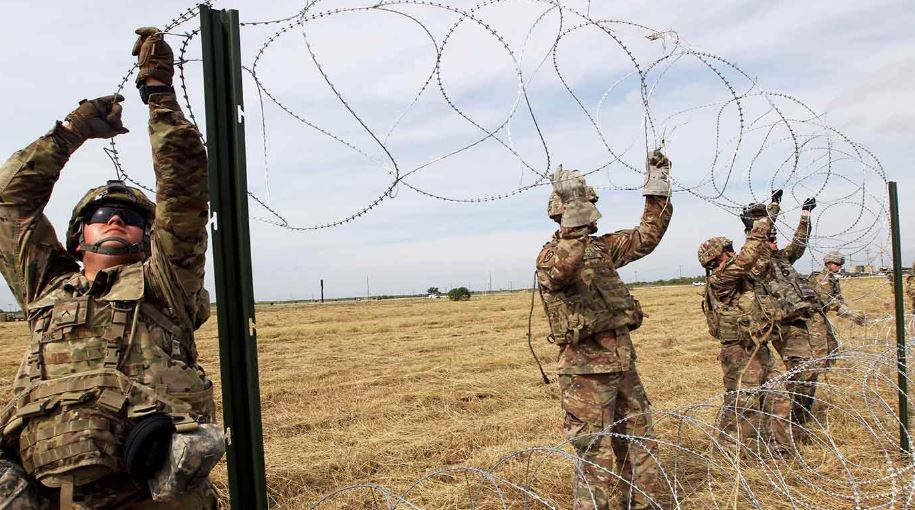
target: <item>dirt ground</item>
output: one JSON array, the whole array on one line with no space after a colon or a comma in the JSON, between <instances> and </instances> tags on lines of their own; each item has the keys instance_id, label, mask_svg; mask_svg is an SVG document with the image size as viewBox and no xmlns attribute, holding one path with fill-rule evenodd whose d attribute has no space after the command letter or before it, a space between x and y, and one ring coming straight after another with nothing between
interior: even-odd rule
<instances>
[{"instance_id":1,"label":"dirt ground","mask_svg":"<svg viewBox=\"0 0 915 510\"><path fill-rule=\"evenodd\" d=\"M528 319L533 299L529 291L473 297L469 302L417 299L288 305L258 305L257 326L265 454L270 495L274 508L308 508L336 490L354 484L364 484L321 503L325 508L384 508L384 491L370 489L374 484L407 496L414 504L426 508L498 508L490 491L482 494L469 471L441 471L454 465L481 468L477 481L493 470L507 478L538 470L531 489L558 508L570 508L570 464L550 458L533 466L530 461L506 461L505 457L525 449L554 446L563 443L558 390L553 367L556 347L546 342L546 325L539 297L533 300L533 345L553 382L544 385L527 345ZM638 355L638 367L655 410L683 409L690 404L716 398L722 391L716 341L708 336L700 305L702 286L640 288L633 291L649 316L633 336ZM885 279L844 280L845 295L854 306L878 317L892 311L891 290ZM0 323L0 384L8 387L27 346L25 323ZM216 322L213 317L197 334L201 363L219 386ZM841 318L836 321L841 334L865 338L886 336L887 325L877 325L870 334ZM225 497L226 473L223 463L212 476ZM522 505L516 493L508 506ZM430 474L415 488L411 484Z\"/></svg>"}]
</instances>

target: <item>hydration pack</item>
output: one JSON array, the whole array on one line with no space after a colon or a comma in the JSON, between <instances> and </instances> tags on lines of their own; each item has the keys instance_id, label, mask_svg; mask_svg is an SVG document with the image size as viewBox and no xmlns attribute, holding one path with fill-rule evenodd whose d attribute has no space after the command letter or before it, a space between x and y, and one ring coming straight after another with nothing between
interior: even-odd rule
<instances>
[{"instance_id":1,"label":"hydration pack","mask_svg":"<svg viewBox=\"0 0 915 510\"><path fill-rule=\"evenodd\" d=\"M757 283L757 299L763 314L769 322L778 323L808 319L822 306L815 290L807 279L801 277L787 259L779 257L771 259L767 278Z\"/></svg>"}]
</instances>

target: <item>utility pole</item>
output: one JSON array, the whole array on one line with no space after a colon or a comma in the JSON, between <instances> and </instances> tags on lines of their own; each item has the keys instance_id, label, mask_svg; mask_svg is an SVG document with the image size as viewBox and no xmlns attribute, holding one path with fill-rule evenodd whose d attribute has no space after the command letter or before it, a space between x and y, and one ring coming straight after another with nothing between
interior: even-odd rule
<instances>
[{"instance_id":1,"label":"utility pole","mask_svg":"<svg viewBox=\"0 0 915 510\"><path fill-rule=\"evenodd\" d=\"M324 281L322 278L320 281L320 302L323 303L324 303Z\"/></svg>"},{"instance_id":2,"label":"utility pole","mask_svg":"<svg viewBox=\"0 0 915 510\"><path fill-rule=\"evenodd\" d=\"M369 281L369 277L367 274L366 279L366 298L369 299L370 297L370 290Z\"/></svg>"},{"instance_id":3,"label":"utility pole","mask_svg":"<svg viewBox=\"0 0 915 510\"><path fill-rule=\"evenodd\" d=\"M490 295L492 292L492 273L490 270L489 275L489 287L488 291Z\"/></svg>"},{"instance_id":4,"label":"utility pole","mask_svg":"<svg viewBox=\"0 0 915 510\"><path fill-rule=\"evenodd\" d=\"M682 278L683 276L682 273L682 265L679 265L679 278L683 279Z\"/></svg>"}]
</instances>

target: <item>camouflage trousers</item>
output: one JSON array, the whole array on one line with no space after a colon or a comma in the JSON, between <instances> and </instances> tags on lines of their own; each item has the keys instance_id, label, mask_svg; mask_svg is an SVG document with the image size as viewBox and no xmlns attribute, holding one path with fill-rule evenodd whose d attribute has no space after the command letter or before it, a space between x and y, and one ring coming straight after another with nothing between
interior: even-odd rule
<instances>
[{"instance_id":1,"label":"camouflage trousers","mask_svg":"<svg viewBox=\"0 0 915 510\"><path fill-rule=\"evenodd\" d=\"M836 352L839 347L838 341L832 326L824 314L818 313L808 321L807 325L809 330L810 344L814 358L824 358ZM835 359L828 359L821 363L823 368L827 368L835 363Z\"/></svg>"},{"instance_id":2,"label":"camouflage trousers","mask_svg":"<svg viewBox=\"0 0 915 510\"><path fill-rule=\"evenodd\" d=\"M661 482L657 460L658 446L652 438L652 421L649 412L650 404L633 361L630 371L596 374L561 375L559 379L565 418L563 427L566 436L575 448L581 460L574 474L574 510L606 510L610 507L611 493L615 484L619 487L619 504L622 509L645 509L663 507L658 500Z\"/></svg>"},{"instance_id":3,"label":"camouflage trousers","mask_svg":"<svg viewBox=\"0 0 915 510\"><path fill-rule=\"evenodd\" d=\"M719 356L722 368L725 393L724 404L720 412L718 426L725 439L735 438L743 442L760 439L774 443L776 447L788 447L791 443L790 423L791 407L790 399L782 386L768 386L764 392L759 389L770 380L781 375L768 346L763 343L757 351L754 345L745 346L738 343L723 344Z\"/></svg>"},{"instance_id":4,"label":"camouflage trousers","mask_svg":"<svg viewBox=\"0 0 915 510\"><path fill-rule=\"evenodd\" d=\"M795 320L780 325L773 330L771 342L780 355L789 374L786 389L791 397L792 403L791 417L793 422L802 426L812 415L812 408L815 400L816 384L820 370L809 363L814 356L807 322L803 320Z\"/></svg>"},{"instance_id":5,"label":"camouflage trousers","mask_svg":"<svg viewBox=\"0 0 915 510\"><path fill-rule=\"evenodd\" d=\"M211 483L207 481L189 492L173 500L165 502L152 501L145 487L134 482L124 483L124 479L118 475L113 475L117 482L105 483L105 479L91 485L91 492L82 487L78 488L71 508L75 510L216 510L217 504L216 495ZM19 464L0 457L0 510L43 510L59 508L60 491L42 486L28 475Z\"/></svg>"}]
</instances>

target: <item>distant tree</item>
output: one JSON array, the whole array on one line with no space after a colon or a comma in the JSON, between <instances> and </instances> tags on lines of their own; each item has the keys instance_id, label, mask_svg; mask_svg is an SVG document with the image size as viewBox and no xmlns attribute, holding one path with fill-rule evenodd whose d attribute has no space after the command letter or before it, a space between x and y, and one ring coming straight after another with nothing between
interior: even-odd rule
<instances>
[{"instance_id":1,"label":"distant tree","mask_svg":"<svg viewBox=\"0 0 915 510\"><path fill-rule=\"evenodd\" d=\"M441 294L440 289L437 287L429 287L427 291L427 294L432 295L436 295L436 296Z\"/></svg>"},{"instance_id":2,"label":"distant tree","mask_svg":"<svg viewBox=\"0 0 915 510\"><path fill-rule=\"evenodd\" d=\"M449 290L448 295L449 299L455 301L469 300L471 296L470 290L465 287L460 287Z\"/></svg>"}]
</instances>

